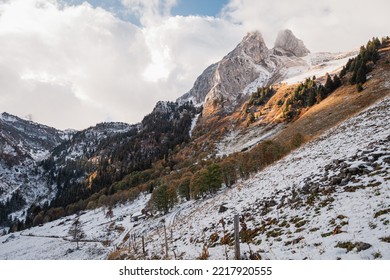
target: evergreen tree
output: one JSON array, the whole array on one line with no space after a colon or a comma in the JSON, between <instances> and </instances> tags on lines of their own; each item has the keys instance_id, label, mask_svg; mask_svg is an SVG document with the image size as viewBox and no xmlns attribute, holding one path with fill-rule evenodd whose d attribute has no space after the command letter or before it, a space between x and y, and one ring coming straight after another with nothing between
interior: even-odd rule
<instances>
[{"instance_id":1,"label":"evergreen tree","mask_svg":"<svg viewBox=\"0 0 390 280\"><path fill-rule=\"evenodd\" d=\"M226 159L220 163L221 171L224 184L228 187L232 186L237 180L237 162L232 158L228 158L230 159Z\"/></svg>"},{"instance_id":2,"label":"evergreen tree","mask_svg":"<svg viewBox=\"0 0 390 280\"><path fill-rule=\"evenodd\" d=\"M185 198L188 202L190 199L190 186L192 175L191 173L185 173L182 178L179 182L178 187L178 192L180 196L180 197Z\"/></svg>"},{"instance_id":3,"label":"evergreen tree","mask_svg":"<svg viewBox=\"0 0 390 280\"><path fill-rule=\"evenodd\" d=\"M76 243L76 249L79 249L79 241L86 236L82 228L81 221L80 223L79 217L81 216L77 215L74 220L70 228L69 229L68 233L71 237L74 243L75 241Z\"/></svg>"},{"instance_id":4,"label":"evergreen tree","mask_svg":"<svg viewBox=\"0 0 390 280\"><path fill-rule=\"evenodd\" d=\"M207 167L206 180L206 181L208 185L208 190L210 193L214 193L220 189L222 184L222 174L220 166L218 164L214 163Z\"/></svg>"},{"instance_id":5,"label":"evergreen tree","mask_svg":"<svg viewBox=\"0 0 390 280\"><path fill-rule=\"evenodd\" d=\"M340 73L340 78L344 77L345 76L347 72L347 69L344 65Z\"/></svg>"},{"instance_id":6,"label":"evergreen tree","mask_svg":"<svg viewBox=\"0 0 390 280\"><path fill-rule=\"evenodd\" d=\"M336 89L341 86L341 82L342 84L341 80L337 74L333 77L333 83L334 89ZM343 69L345 69L344 67Z\"/></svg>"},{"instance_id":7,"label":"evergreen tree","mask_svg":"<svg viewBox=\"0 0 390 280\"><path fill-rule=\"evenodd\" d=\"M175 189L172 187L168 187L167 185L163 184L155 189L153 192L152 196L152 200L155 207L158 211L161 211L165 213L165 214L169 212L169 209L171 209L177 201L177 195Z\"/></svg>"},{"instance_id":8,"label":"evergreen tree","mask_svg":"<svg viewBox=\"0 0 390 280\"><path fill-rule=\"evenodd\" d=\"M207 191L206 173L207 173L206 169L203 168L203 169L197 171L192 177L190 184L190 188L191 196L196 199L197 199L203 196Z\"/></svg>"},{"instance_id":9,"label":"evergreen tree","mask_svg":"<svg viewBox=\"0 0 390 280\"><path fill-rule=\"evenodd\" d=\"M360 83L362 84L366 82L366 78L367 68L364 62L362 62L356 73L356 83Z\"/></svg>"},{"instance_id":10,"label":"evergreen tree","mask_svg":"<svg viewBox=\"0 0 390 280\"><path fill-rule=\"evenodd\" d=\"M255 121L256 119L253 112L250 113L250 118L249 119L250 123L256 122Z\"/></svg>"},{"instance_id":11,"label":"evergreen tree","mask_svg":"<svg viewBox=\"0 0 390 280\"><path fill-rule=\"evenodd\" d=\"M358 92L361 92L363 89L363 87L361 83L358 83L356 86Z\"/></svg>"},{"instance_id":12,"label":"evergreen tree","mask_svg":"<svg viewBox=\"0 0 390 280\"><path fill-rule=\"evenodd\" d=\"M333 92L335 88L331 77L329 74L327 74L327 78L325 84L325 88L328 94L329 94Z\"/></svg>"}]
</instances>

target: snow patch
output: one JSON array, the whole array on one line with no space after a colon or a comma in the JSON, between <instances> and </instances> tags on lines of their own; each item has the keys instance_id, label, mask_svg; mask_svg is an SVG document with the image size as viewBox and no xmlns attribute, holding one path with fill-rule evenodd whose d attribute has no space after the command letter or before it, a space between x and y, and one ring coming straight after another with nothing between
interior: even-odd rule
<instances>
[{"instance_id":1,"label":"snow patch","mask_svg":"<svg viewBox=\"0 0 390 280\"><path fill-rule=\"evenodd\" d=\"M192 137L192 132L198 120L201 113L197 114L196 114L192 120L190 129L189 134L190 137Z\"/></svg>"}]
</instances>

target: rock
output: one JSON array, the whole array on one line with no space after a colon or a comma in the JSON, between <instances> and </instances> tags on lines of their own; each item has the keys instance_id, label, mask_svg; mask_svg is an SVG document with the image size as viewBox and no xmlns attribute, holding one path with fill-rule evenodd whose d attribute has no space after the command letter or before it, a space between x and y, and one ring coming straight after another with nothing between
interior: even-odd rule
<instances>
[{"instance_id":1,"label":"rock","mask_svg":"<svg viewBox=\"0 0 390 280\"><path fill-rule=\"evenodd\" d=\"M303 194L307 194L311 193L310 188L311 188L310 184L305 184L302 188L302 192Z\"/></svg>"},{"instance_id":2,"label":"rock","mask_svg":"<svg viewBox=\"0 0 390 280\"><path fill-rule=\"evenodd\" d=\"M347 169L347 172L352 175L357 175L359 171L359 169L355 167L351 167Z\"/></svg>"},{"instance_id":3,"label":"rock","mask_svg":"<svg viewBox=\"0 0 390 280\"><path fill-rule=\"evenodd\" d=\"M338 177L342 178L342 179L347 177L347 173L346 170L344 170L340 172L338 176Z\"/></svg>"},{"instance_id":4,"label":"rock","mask_svg":"<svg viewBox=\"0 0 390 280\"><path fill-rule=\"evenodd\" d=\"M333 166L336 166L334 165L338 166L344 161L339 159L334 159L336 160L333 160Z\"/></svg>"},{"instance_id":5,"label":"rock","mask_svg":"<svg viewBox=\"0 0 390 280\"><path fill-rule=\"evenodd\" d=\"M331 185L338 185L340 184L342 180L341 178L336 176L337 177L332 177L331 180Z\"/></svg>"},{"instance_id":6,"label":"rock","mask_svg":"<svg viewBox=\"0 0 390 280\"><path fill-rule=\"evenodd\" d=\"M185 100L192 99L197 103L204 103L204 110L203 114L210 115L214 111L216 106L222 106L222 99L224 111L232 111L235 105L240 98L245 87L259 77L261 70L255 66L261 64L266 72L271 72L271 68L267 66L272 64L269 58L269 50L264 41L260 32L256 31L247 34L232 52L228 54L220 61L208 67L197 79L192 89L177 100Z\"/></svg>"},{"instance_id":7,"label":"rock","mask_svg":"<svg viewBox=\"0 0 390 280\"><path fill-rule=\"evenodd\" d=\"M373 157L374 161L376 161L381 157L386 155L386 153L374 153L370 155Z\"/></svg>"},{"instance_id":8,"label":"rock","mask_svg":"<svg viewBox=\"0 0 390 280\"><path fill-rule=\"evenodd\" d=\"M291 30L286 29L279 32L278 34L275 42L274 53L280 55L284 55L301 57L305 56L311 52L306 48L306 47L303 42L303 41L295 37Z\"/></svg>"},{"instance_id":9,"label":"rock","mask_svg":"<svg viewBox=\"0 0 390 280\"><path fill-rule=\"evenodd\" d=\"M349 182L350 180L347 178L345 178L341 180L340 185L341 186L346 186Z\"/></svg>"},{"instance_id":10,"label":"rock","mask_svg":"<svg viewBox=\"0 0 390 280\"><path fill-rule=\"evenodd\" d=\"M266 207L272 207L277 205L277 202L275 200L271 200L266 202Z\"/></svg>"},{"instance_id":11,"label":"rock","mask_svg":"<svg viewBox=\"0 0 390 280\"><path fill-rule=\"evenodd\" d=\"M228 210L228 208L224 206L224 204L220 205L218 213L222 213Z\"/></svg>"},{"instance_id":12,"label":"rock","mask_svg":"<svg viewBox=\"0 0 390 280\"><path fill-rule=\"evenodd\" d=\"M372 245L368 243L362 242L356 242L355 245L356 250L357 248L357 252L358 252L369 249Z\"/></svg>"},{"instance_id":13,"label":"rock","mask_svg":"<svg viewBox=\"0 0 390 280\"><path fill-rule=\"evenodd\" d=\"M321 182L325 182L329 179L327 178L329 177L325 176L321 178L320 181Z\"/></svg>"}]
</instances>

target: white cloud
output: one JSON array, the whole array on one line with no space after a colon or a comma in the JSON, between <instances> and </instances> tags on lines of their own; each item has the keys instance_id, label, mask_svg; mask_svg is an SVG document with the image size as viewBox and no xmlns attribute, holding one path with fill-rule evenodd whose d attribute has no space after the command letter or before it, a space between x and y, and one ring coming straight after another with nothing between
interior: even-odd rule
<instances>
[{"instance_id":1,"label":"white cloud","mask_svg":"<svg viewBox=\"0 0 390 280\"><path fill-rule=\"evenodd\" d=\"M56 2L24 0L1 3L0 32L0 51L3 55L0 64L0 75L13 75L8 79L2 79L0 93L1 111L8 111L22 116L31 113L34 119L60 128L73 127L82 128L104 120L109 116L114 119L132 122L140 120L140 116L150 109L150 105L139 97L141 91L152 91L153 87L143 83L141 75L151 58L141 30L136 26L116 19L113 15L102 9L93 9L88 3L78 6L61 8ZM155 93L154 100L158 99ZM129 104L127 108L124 104Z\"/></svg>"},{"instance_id":2,"label":"white cloud","mask_svg":"<svg viewBox=\"0 0 390 280\"><path fill-rule=\"evenodd\" d=\"M148 1L142 0L121 0L122 4L123 5L128 8L129 12L133 14L139 18L142 25L145 26L150 26L158 24L166 18L170 16L171 9L177 4L177 0L146 0Z\"/></svg>"},{"instance_id":3,"label":"white cloud","mask_svg":"<svg viewBox=\"0 0 390 280\"><path fill-rule=\"evenodd\" d=\"M320 0L316 1L302 0L291 1L287 0L260 1L256 0L231 0L222 13L224 18L236 23L240 24L247 29L257 29L261 31L269 46L273 45L277 32L282 29L287 28L291 29L299 38L303 39L308 48L314 51L330 51L349 50L357 47L364 43L373 36L380 36L388 35L390 23L390 18L387 13L390 9L390 2L386 0L356 1L350 0L341 1L339 0Z\"/></svg>"}]
</instances>

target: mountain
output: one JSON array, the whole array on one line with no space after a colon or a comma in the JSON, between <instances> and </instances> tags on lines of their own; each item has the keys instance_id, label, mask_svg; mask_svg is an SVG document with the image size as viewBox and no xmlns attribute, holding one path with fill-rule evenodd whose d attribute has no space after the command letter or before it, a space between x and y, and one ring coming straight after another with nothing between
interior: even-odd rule
<instances>
[{"instance_id":1,"label":"mountain","mask_svg":"<svg viewBox=\"0 0 390 280\"><path fill-rule=\"evenodd\" d=\"M247 34L234 50L228 54L219 62L208 67L196 80L193 88L178 100L192 100L195 104L204 103L203 115L213 114L214 108L222 108L228 112L231 112L243 97L242 90L250 83L261 76L264 77L264 83L268 78L268 72L275 67L269 57L269 51L260 33L254 32Z\"/></svg>"},{"instance_id":2,"label":"mountain","mask_svg":"<svg viewBox=\"0 0 390 280\"><path fill-rule=\"evenodd\" d=\"M389 182L382 179L388 177L389 163L388 139L390 103L388 86L386 98L347 121L333 128L314 141L298 149L280 161L229 188L223 188L217 193L204 199L192 200L175 206L169 213L130 222L131 215L146 209L151 197L150 193L143 193L133 201L113 207L113 218L108 219L103 208L81 212L80 219L87 237L85 241L80 241L80 250L75 250L75 246L67 232L74 220L75 215L63 218L19 232L0 236L0 259L147 259L166 258L161 246L163 241L161 234L166 226L169 250L168 259L234 259L233 218L235 213L240 213L241 240L241 258L284 259L389 259L389 214L387 198L390 194ZM130 248L128 239L131 235L135 237ZM143 253L141 237L144 237L145 254Z\"/></svg>"},{"instance_id":3,"label":"mountain","mask_svg":"<svg viewBox=\"0 0 390 280\"><path fill-rule=\"evenodd\" d=\"M260 32L257 31L248 33L236 47L220 61L209 66L196 80L192 89L177 100L182 101L190 100L199 105L203 105L203 112L202 116L205 118L215 115L224 115L232 113L238 107L247 100L249 95L260 87L267 86L304 73L308 74L314 67L317 74L323 75L329 70L333 70L345 63L343 59L348 58L357 53L333 54L316 54L310 55L310 51L305 47L304 43L300 40L289 30L284 30L279 32L273 49L268 49ZM325 66L331 65L330 69Z\"/></svg>"},{"instance_id":4,"label":"mountain","mask_svg":"<svg viewBox=\"0 0 390 280\"><path fill-rule=\"evenodd\" d=\"M102 123L81 131L63 132L6 114L1 115L1 177L0 226L4 234L0 239L0 258L74 258L149 259L164 258L165 253L160 252L162 225L170 232L168 258L185 259L201 258L221 259L233 257L233 213L240 213L240 239L242 243L242 258L298 259L303 258L390 258L385 247L388 242L388 206L385 202L388 192L388 142L389 106L390 40L375 38L360 49L359 53L309 53L303 43L286 29L279 34L274 49L268 49L259 31L248 33L232 52L203 72L190 91L175 102L160 101L140 124ZM72 238L67 231L77 216L86 232L85 240L78 240L82 250L73 250ZM145 254L141 248L140 236L144 237Z\"/></svg>"},{"instance_id":5,"label":"mountain","mask_svg":"<svg viewBox=\"0 0 390 280\"><path fill-rule=\"evenodd\" d=\"M190 103L161 102L157 103L153 111L143 119L141 123L134 125L122 123L102 123L81 131L68 133L21 119L17 117L4 113L1 118L1 158L0 167L2 171L1 175L0 190L1 196L0 205L1 215L0 224L6 225L15 218L25 220L25 226L30 226L54 219L57 215L52 214L33 221L40 212L49 208L57 208L62 210L56 212L71 214L78 209L86 206L75 205L81 200L101 191L106 193L112 184L122 179L125 175L150 168L152 163L165 157L177 146L188 140L192 121L197 111ZM7 218L10 213L14 214Z\"/></svg>"},{"instance_id":6,"label":"mountain","mask_svg":"<svg viewBox=\"0 0 390 280\"><path fill-rule=\"evenodd\" d=\"M71 137L70 133L60 131L53 128L22 119L3 112L0 116L0 172L0 202L15 201L19 201L13 203L12 212L19 210L25 205L37 201L48 201L52 196L50 187L45 184L44 180L41 176L41 170L38 163L47 156L51 150L67 138Z\"/></svg>"}]
</instances>

